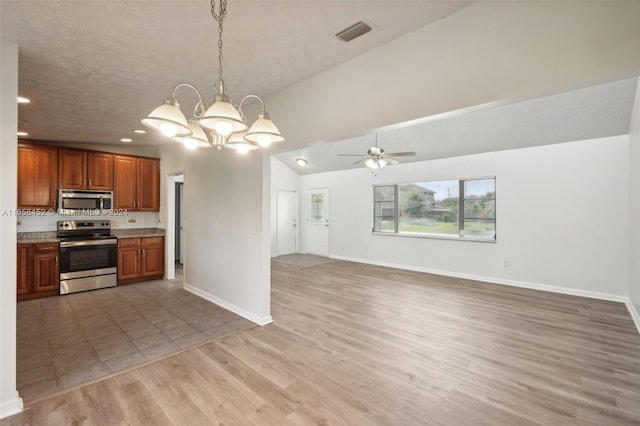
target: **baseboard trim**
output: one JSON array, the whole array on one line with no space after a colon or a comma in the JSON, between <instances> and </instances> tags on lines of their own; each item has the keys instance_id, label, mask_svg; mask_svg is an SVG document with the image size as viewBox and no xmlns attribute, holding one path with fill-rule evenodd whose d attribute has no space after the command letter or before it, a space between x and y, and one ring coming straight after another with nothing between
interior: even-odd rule
<instances>
[{"instance_id":1,"label":"baseboard trim","mask_svg":"<svg viewBox=\"0 0 640 426\"><path fill-rule=\"evenodd\" d=\"M628 297L605 293L595 292L551 285L505 279L499 278L458 273L453 272L392 263L373 261L365 259L353 258L334 255L329 256L334 259L349 261L374 265L427 273L452 277L505 285L524 288L578 296L602 300L619 302L627 304L630 301Z\"/></svg>"},{"instance_id":2,"label":"baseboard trim","mask_svg":"<svg viewBox=\"0 0 640 426\"><path fill-rule=\"evenodd\" d=\"M11 416L12 415L17 414L23 411L23 401L16 390L16 397L6 401L0 402L0 419Z\"/></svg>"},{"instance_id":3,"label":"baseboard trim","mask_svg":"<svg viewBox=\"0 0 640 426\"><path fill-rule=\"evenodd\" d=\"M273 322L272 316L270 315L262 317L257 316L234 304L215 296L208 292L185 283L182 285L185 290L190 292L221 307L230 311L258 325L263 326Z\"/></svg>"},{"instance_id":4,"label":"baseboard trim","mask_svg":"<svg viewBox=\"0 0 640 426\"><path fill-rule=\"evenodd\" d=\"M640 316L634 305L629 298L626 303L627 308L632 318L639 333L640 333Z\"/></svg>"}]
</instances>

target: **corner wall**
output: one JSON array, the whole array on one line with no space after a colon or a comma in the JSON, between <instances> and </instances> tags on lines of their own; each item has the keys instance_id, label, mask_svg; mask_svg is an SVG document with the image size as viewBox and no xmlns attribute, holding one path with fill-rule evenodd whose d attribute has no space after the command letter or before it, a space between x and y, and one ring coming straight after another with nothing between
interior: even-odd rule
<instances>
[{"instance_id":1,"label":"corner wall","mask_svg":"<svg viewBox=\"0 0 640 426\"><path fill-rule=\"evenodd\" d=\"M16 253L16 218L11 212L17 209L17 99L18 91L18 49L16 45L3 42L0 45L0 62L1 66L0 81L0 212L0 266L0 418L14 414L22 410L22 401L16 389Z\"/></svg>"},{"instance_id":2,"label":"corner wall","mask_svg":"<svg viewBox=\"0 0 640 426\"><path fill-rule=\"evenodd\" d=\"M185 262L184 267L185 289L222 306L260 325L271 323L270 306L270 251L269 218L270 214L269 163L264 154L257 152L242 156L231 150L204 150L188 151L180 144L166 144L160 149L161 165L161 204L160 217L161 227L166 227L167 209L166 181L169 174L180 171L184 171L184 208Z\"/></svg>"},{"instance_id":3,"label":"corner wall","mask_svg":"<svg viewBox=\"0 0 640 426\"><path fill-rule=\"evenodd\" d=\"M631 302L630 307L638 331L640 331L640 79L637 87L630 128L629 145L629 168L630 172L629 187L629 262L629 294Z\"/></svg>"},{"instance_id":4,"label":"corner wall","mask_svg":"<svg viewBox=\"0 0 640 426\"><path fill-rule=\"evenodd\" d=\"M307 188L329 187L331 192L330 257L486 281L627 302L628 298L629 263L628 256L628 135L614 137L390 166L373 173L366 168L302 176L300 192L304 193ZM372 184L405 183L480 176L497 176L497 243L492 243L377 235L372 235Z\"/></svg>"}]
</instances>

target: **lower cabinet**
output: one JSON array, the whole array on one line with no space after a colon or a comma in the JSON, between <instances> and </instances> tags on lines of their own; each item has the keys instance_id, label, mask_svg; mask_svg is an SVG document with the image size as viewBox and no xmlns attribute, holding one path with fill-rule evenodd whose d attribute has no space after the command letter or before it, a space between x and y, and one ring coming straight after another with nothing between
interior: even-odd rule
<instances>
[{"instance_id":1,"label":"lower cabinet","mask_svg":"<svg viewBox=\"0 0 640 426\"><path fill-rule=\"evenodd\" d=\"M59 294L59 243L18 244L17 249L17 297L18 301L57 295Z\"/></svg>"},{"instance_id":2,"label":"lower cabinet","mask_svg":"<svg viewBox=\"0 0 640 426\"><path fill-rule=\"evenodd\" d=\"M118 239L118 285L163 278L164 272L164 237L143 237L141 238L122 238Z\"/></svg>"}]
</instances>

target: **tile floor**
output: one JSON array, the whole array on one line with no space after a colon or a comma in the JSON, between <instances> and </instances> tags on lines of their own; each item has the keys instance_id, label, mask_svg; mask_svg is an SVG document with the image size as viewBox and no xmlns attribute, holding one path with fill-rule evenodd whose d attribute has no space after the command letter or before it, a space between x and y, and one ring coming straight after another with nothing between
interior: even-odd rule
<instances>
[{"instance_id":1,"label":"tile floor","mask_svg":"<svg viewBox=\"0 0 640 426\"><path fill-rule=\"evenodd\" d=\"M26 403L52 393L97 379L170 354L192 346L254 326L252 322L188 292L168 281L154 281L87 292L20 302L17 306L17 379L19 393Z\"/></svg>"}]
</instances>

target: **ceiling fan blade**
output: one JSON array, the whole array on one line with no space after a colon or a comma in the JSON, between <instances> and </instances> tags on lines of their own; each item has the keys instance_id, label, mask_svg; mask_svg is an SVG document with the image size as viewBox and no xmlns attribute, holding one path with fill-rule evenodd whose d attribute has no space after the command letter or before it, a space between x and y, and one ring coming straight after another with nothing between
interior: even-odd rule
<instances>
[{"instance_id":1,"label":"ceiling fan blade","mask_svg":"<svg viewBox=\"0 0 640 426\"><path fill-rule=\"evenodd\" d=\"M361 163L369 159L368 155L367 157L361 159L353 163L353 165L356 165Z\"/></svg>"},{"instance_id":2,"label":"ceiling fan blade","mask_svg":"<svg viewBox=\"0 0 640 426\"><path fill-rule=\"evenodd\" d=\"M396 153L385 153L386 156L391 157L399 157L410 156L414 156L417 154L414 152L398 152Z\"/></svg>"},{"instance_id":3,"label":"ceiling fan blade","mask_svg":"<svg viewBox=\"0 0 640 426\"><path fill-rule=\"evenodd\" d=\"M392 165L399 164L400 162L396 160L385 156L384 159L388 164Z\"/></svg>"},{"instance_id":4,"label":"ceiling fan blade","mask_svg":"<svg viewBox=\"0 0 640 426\"><path fill-rule=\"evenodd\" d=\"M356 156L361 157L364 155L362 154L336 154L339 156Z\"/></svg>"}]
</instances>

